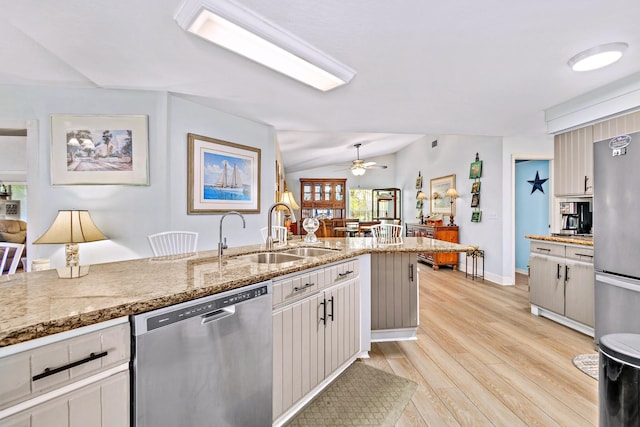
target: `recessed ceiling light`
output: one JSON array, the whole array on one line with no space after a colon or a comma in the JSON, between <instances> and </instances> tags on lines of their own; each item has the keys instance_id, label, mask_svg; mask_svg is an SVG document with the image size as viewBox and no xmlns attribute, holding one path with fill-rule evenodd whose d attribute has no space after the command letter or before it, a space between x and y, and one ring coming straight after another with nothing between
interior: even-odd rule
<instances>
[{"instance_id":1,"label":"recessed ceiling light","mask_svg":"<svg viewBox=\"0 0 640 427\"><path fill-rule=\"evenodd\" d=\"M569 66L575 71L586 71L598 69L612 64L620 59L628 46L626 43L616 42L597 46L579 53L571 58L568 62Z\"/></svg>"},{"instance_id":2,"label":"recessed ceiling light","mask_svg":"<svg viewBox=\"0 0 640 427\"><path fill-rule=\"evenodd\" d=\"M230 0L187 0L176 14L175 20L185 30L279 72L322 91L327 91L347 83L354 77L355 71L296 36L270 22L252 11Z\"/></svg>"}]
</instances>

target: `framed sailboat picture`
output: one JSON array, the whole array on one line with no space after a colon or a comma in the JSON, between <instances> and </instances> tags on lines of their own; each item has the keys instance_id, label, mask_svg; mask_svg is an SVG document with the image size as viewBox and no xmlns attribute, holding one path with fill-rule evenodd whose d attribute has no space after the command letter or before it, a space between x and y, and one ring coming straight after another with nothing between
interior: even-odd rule
<instances>
[{"instance_id":1,"label":"framed sailboat picture","mask_svg":"<svg viewBox=\"0 0 640 427\"><path fill-rule=\"evenodd\" d=\"M189 133L188 138L188 214L208 214L225 212L230 210L249 213L260 213L260 171L261 149Z\"/></svg>"}]
</instances>

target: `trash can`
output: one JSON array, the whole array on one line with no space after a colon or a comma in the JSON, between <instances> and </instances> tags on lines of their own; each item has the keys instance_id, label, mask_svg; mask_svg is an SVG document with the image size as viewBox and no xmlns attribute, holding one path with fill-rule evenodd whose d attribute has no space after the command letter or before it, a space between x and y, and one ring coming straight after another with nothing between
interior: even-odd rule
<instances>
[{"instance_id":1,"label":"trash can","mask_svg":"<svg viewBox=\"0 0 640 427\"><path fill-rule=\"evenodd\" d=\"M601 336L600 341L599 403L599 427L612 426L640 426L640 334L617 333Z\"/></svg>"}]
</instances>

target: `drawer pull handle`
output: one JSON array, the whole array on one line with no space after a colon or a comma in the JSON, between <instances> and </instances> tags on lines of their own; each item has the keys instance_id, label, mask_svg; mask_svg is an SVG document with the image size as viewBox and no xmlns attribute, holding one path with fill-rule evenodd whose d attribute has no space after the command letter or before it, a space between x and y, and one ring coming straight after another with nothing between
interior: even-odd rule
<instances>
[{"instance_id":1,"label":"drawer pull handle","mask_svg":"<svg viewBox=\"0 0 640 427\"><path fill-rule=\"evenodd\" d=\"M109 352L105 351L100 353L92 353L87 357L83 359L55 368L45 368L43 372L32 377L32 380L35 381L59 373L63 371L89 362L106 356Z\"/></svg>"},{"instance_id":2,"label":"drawer pull handle","mask_svg":"<svg viewBox=\"0 0 640 427\"><path fill-rule=\"evenodd\" d=\"M574 255L579 256L587 257L592 258L595 256L588 254L577 253Z\"/></svg>"},{"instance_id":3,"label":"drawer pull handle","mask_svg":"<svg viewBox=\"0 0 640 427\"><path fill-rule=\"evenodd\" d=\"M552 250L548 248L543 248L537 247L536 249L541 251L545 251L549 252Z\"/></svg>"},{"instance_id":4,"label":"drawer pull handle","mask_svg":"<svg viewBox=\"0 0 640 427\"><path fill-rule=\"evenodd\" d=\"M294 292L297 292L316 285L314 284L316 283L307 283L303 286L299 287L294 287Z\"/></svg>"},{"instance_id":5,"label":"drawer pull handle","mask_svg":"<svg viewBox=\"0 0 640 427\"><path fill-rule=\"evenodd\" d=\"M338 277L341 278L349 275L350 274L351 274L355 271L351 270L348 270L343 273L338 273Z\"/></svg>"}]
</instances>

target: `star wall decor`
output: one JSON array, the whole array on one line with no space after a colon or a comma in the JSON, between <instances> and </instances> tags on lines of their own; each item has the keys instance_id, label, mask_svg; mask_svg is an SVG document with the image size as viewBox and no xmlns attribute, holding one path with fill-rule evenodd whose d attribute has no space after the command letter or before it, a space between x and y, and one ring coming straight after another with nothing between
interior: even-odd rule
<instances>
[{"instance_id":1,"label":"star wall decor","mask_svg":"<svg viewBox=\"0 0 640 427\"><path fill-rule=\"evenodd\" d=\"M536 170L536 175L534 180L528 180L528 183L532 184L532 189L530 194L532 194L537 190L538 190L544 194L544 191L542 185L544 183L548 180L548 178L544 179L540 179L538 170L537 172Z\"/></svg>"}]
</instances>

